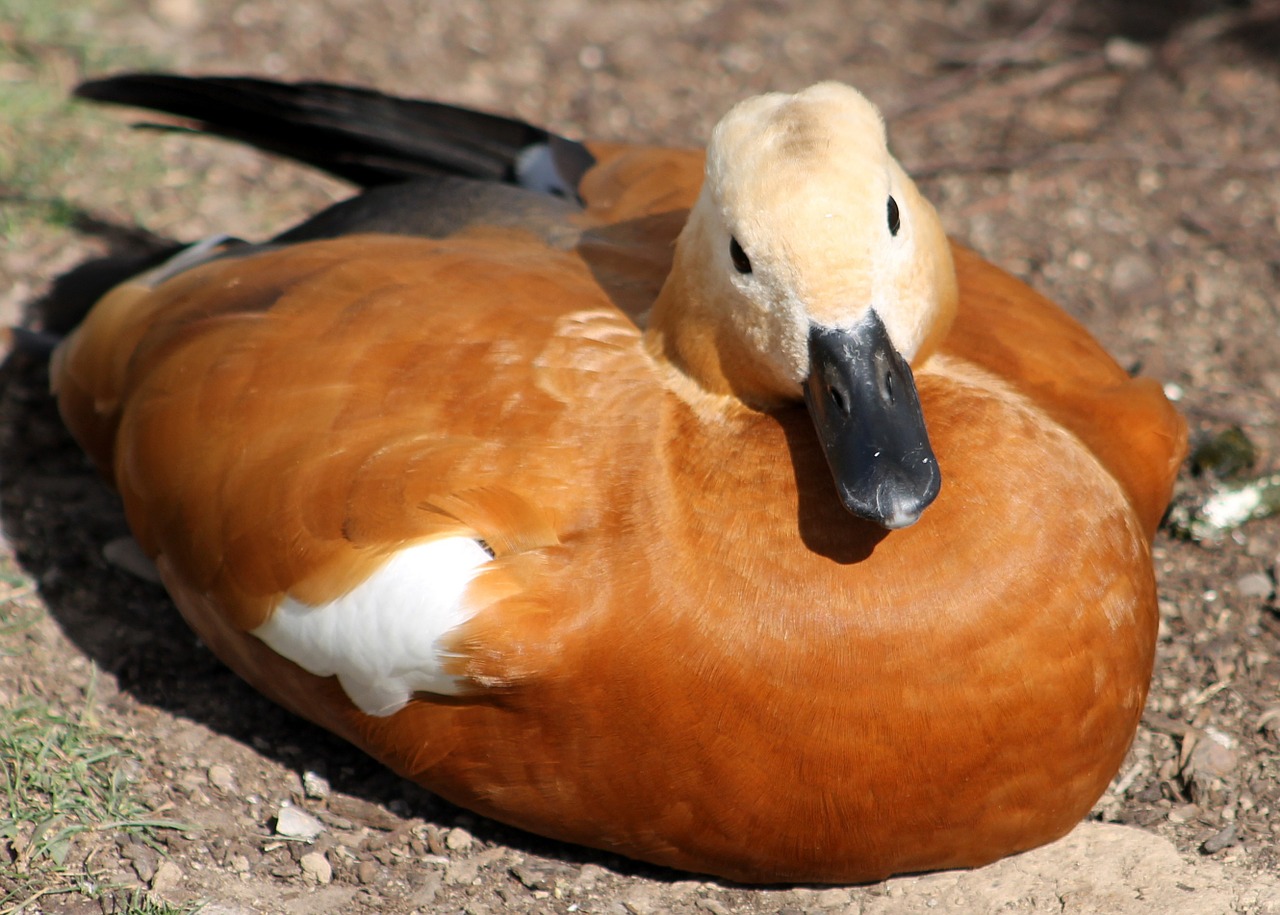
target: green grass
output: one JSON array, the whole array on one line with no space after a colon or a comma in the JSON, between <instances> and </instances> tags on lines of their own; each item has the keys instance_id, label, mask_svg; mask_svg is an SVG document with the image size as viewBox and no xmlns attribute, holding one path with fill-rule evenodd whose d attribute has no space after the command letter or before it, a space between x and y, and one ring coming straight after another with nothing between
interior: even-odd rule
<instances>
[{"instance_id":1,"label":"green grass","mask_svg":"<svg viewBox=\"0 0 1280 915\"><path fill-rule=\"evenodd\" d=\"M53 894L78 893L96 897L111 888L99 885L91 872L89 850L101 840L125 833L155 846L157 830L192 828L186 825L155 818L137 795L128 772L133 756L122 746L124 737L106 732L92 719L92 688L81 711L69 714L36 697L23 697L0 713L0 915L17 911L35 899ZM137 897L135 908L124 911L167 913L173 911L154 900Z\"/></svg>"},{"instance_id":2,"label":"green grass","mask_svg":"<svg viewBox=\"0 0 1280 915\"><path fill-rule=\"evenodd\" d=\"M104 884L102 866L117 859L114 839L122 833L157 847L161 830L191 827L158 819L144 803L129 774L139 766L126 737L103 727L95 718L92 683L75 708L62 708L42 697L8 693L0 704L0 915L41 911L48 897L113 898L114 910L129 915L181 915L195 907L176 908L133 886L119 887ZM69 91L82 77L112 70L161 66L164 61L121 43L110 26L129 8L128 0L0 0L0 238L10 251L54 252L71 235L79 210L76 191L108 169L123 194L156 182L163 169L159 159L133 150L104 162L104 136L114 143L121 134L120 124L101 109L69 100ZM20 682L5 675L7 665L19 665L31 648L29 631L45 618L29 578L10 562L0 562L0 679L10 691Z\"/></svg>"},{"instance_id":3,"label":"green grass","mask_svg":"<svg viewBox=\"0 0 1280 915\"><path fill-rule=\"evenodd\" d=\"M104 131L110 123L100 111L68 99L69 88L84 75L128 67L153 67L160 62L133 49L112 46L93 25L95 21L108 19L124 5L117 0L91 4L87 2L33 2L29 0L0 0L0 235L15 241L42 225L58 230L70 227L78 210L60 192L70 179L93 169L92 157L85 153L85 138ZM143 161L137 163L141 181L154 180L160 165Z\"/></svg>"},{"instance_id":4,"label":"green grass","mask_svg":"<svg viewBox=\"0 0 1280 915\"><path fill-rule=\"evenodd\" d=\"M173 906L143 891L133 890L122 895L114 894L114 908L108 909L119 915L194 915L204 907L203 903L186 906ZM42 890L8 905L0 901L0 915L18 915L29 911L35 913L42 912L41 908L30 909L33 904L38 905L39 900L68 893L79 892L83 895L96 897L102 895L101 891L91 886L79 888Z\"/></svg>"},{"instance_id":5,"label":"green grass","mask_svg":"<svg viewBox=\"0 0 1280 915\"><path fill-rule=\"evenodd\" d=\"M116 900L116 911L130 915L186 915L195 907L175 908L136 889L107 886L93 874L94 852L112 846L116 835L127 834L156 847L158 831L192 827L156 818L138 795L130 773L138 764L127 746L127 738L103 728L94 718L94 688L91 680L78 709L68 712L39 697L27 695L0 702L0 914L39 911L38 899L73 894L95 899L111 894ZM0 559L0 662L29 652L28 632L44 617L30 578L6 557Z\"/></svg>"}]
</instances>

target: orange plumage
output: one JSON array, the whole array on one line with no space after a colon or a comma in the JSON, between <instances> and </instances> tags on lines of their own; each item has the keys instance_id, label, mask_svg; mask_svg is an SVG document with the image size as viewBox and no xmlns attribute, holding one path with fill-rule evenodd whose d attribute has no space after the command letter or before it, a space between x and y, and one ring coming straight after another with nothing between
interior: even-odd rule
<instances>
[{"instance_id":1,"label":"orange plumage","mask_svg":"<svg viewBox=\"0 0 1280 915\"><path fill-rule=\"evenodd\" d=\"M748 881L862 881L908 871L980 864L1064 835L1088 810L1121 763L1143 709L1158 618L1149 548L1185 446L1185 428L1153 381L1129 378L1078 324L1029 288L959 246L950 251L958 293L950 330L916 359L914 381L944 485L916 524L889 532L844 510L804 407L724 347L718 324L679 351L699 353L692 368L671 360L662 335L685 335L675 242L702 185L703 157L695 152L599 145L553 242L538 223L492 226L482 211L456 232L431 239L365 232L222 256L157 283L143 277L108 294L56 355L55 381L65 421L121 493L130 524L189 623L221 658L267 696L339 734L451 801L536 832L668 865ZM285 596L320 608L357 585L408 544L472 537L493 554L466 591L474 614L442 641L448 672L463 684L459 695L417 694L392 715L362 712L335 679L306 672L253 635Z\"/></svg>"}]
</instances>

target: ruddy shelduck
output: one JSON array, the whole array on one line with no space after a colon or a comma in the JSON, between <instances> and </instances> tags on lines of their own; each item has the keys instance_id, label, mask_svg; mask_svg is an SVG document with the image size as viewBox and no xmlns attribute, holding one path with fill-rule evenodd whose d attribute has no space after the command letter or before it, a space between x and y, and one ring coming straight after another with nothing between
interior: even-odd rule
<instances>
[{"instance_id":1,"label":"ruddy shelduck","mask_svg":"<svg viewBox=\"0 0 1280 915\"><path fill-rule=\"evenodd\" d=\"M268 697L339 734L452 802L531 831L665 865L742 881L868 881L903 872L977 865L1061 837L1087 812L1119 767L1143 712L1158 615L1150 547L1185 447L1185 427L1154 380L1130 378L1072 318L1026 286L945 237L936 213L888 151L880 113L856 90L834 83L742 101L717 125L706 152L573 142L512 120L330 85L130 75L85 85L82 96L157 108L352 178L369 189L264 244L212 240L107 293L54 354L53 381L66 423L121 495L130 526L184 616L218 656Z\"/></svg>"}]
</instances>

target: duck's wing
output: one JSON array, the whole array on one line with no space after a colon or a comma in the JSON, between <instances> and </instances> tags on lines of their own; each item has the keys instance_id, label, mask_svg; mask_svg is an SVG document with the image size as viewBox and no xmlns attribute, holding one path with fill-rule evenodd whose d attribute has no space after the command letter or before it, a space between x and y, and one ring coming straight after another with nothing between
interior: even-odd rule
<instances>
[{"instance_id":1,"label":"duck's wing","mask_svg":"<svg viewBox=\"0 0 1280 915\"><path fill-rule=\"evenodd\" d=\"M74 92L81 98L160 111L195 121L195 129L246 143L306 163L364 187L398 184L424 177L446 175L514 185L567 198L576 198L578 182L595 160L583 145L515 119L429 101L397 97L367 89L320 82L287 83L247 77L190 77L160 73L128 73L82 83Z\"/></svg>"},{"instance_id":2,"label":"duck's wing","mask_svg":"<svg viewBox=\"0 0 1280 915\"><path fill-rule=\"evenodd\" d=\"M654 385L633 324L615 310L578 258L513 232L444 242L367 234L215 260L158 284L127 284L108 295L55 354L52 375L62 414L73 433L120 492L135 535L198 630L255 632L289 600L303 608L332 606L406 549L460 539L472 567L484 566L483 604L521 595L537 557L579 528L597 523L593 485L598 453L618 450L611 436L642 422L654 409L640 402ZM497 662L466 671L492 683L516 677ZM601 423L592 404L620 420ZM332 673L324 663L304 664L315 672Z\"/></svg>"},{"instance_id":3,"label":"duck's wing","mask_svg":"<svg viewBox=\"0 0 1280 915\"><path fill-rule=\"evenodd\" d=\"M701 185L704 158L702 151L599 142L581 143L515 119L424 100L397 97L371 90L319 82L283 83L248 77L191 77L160 73L127 73L83 83L75 92L82 98L161 111L190 121L190 129L237 140L309 164L360 185L364 191L321 212L272 239L276 245L373 231L438 239L466 230L521 229L560 249L582 244L594 266L606 272L663 273L669 265L668 251ZM643 299L653 284L642 280L643 293L633 298Z\"/></svg>"},{"instance_id":4,"label":"duck's wing","mask_svg":"<svg viewBox=\"0 0 1280 915\"><path fill-rule=\"evenodd\" d=\"M960 289L959 313L943 349L981 365L1015 386L1050 416L1082 441L1125 489L1149 537L1153 535L1170 501L1174 479L1186 452L1187 434L1186 423L1169 402L1158 381L1129 376L1079 323L1033 289L960 245L952 246Z\"/></svg>"},{"instance_id":5,"label":"duck's wing","mask_svg":"<svg viewBox=\"0 0 1280 915\"><path fill-rule=\"evenodd\" d=\"M582 143L520 120L432 101L394 96L372 90L321 82L286 83L249 77L193 77L162 73L126 73L82 83L74 92L80 98L159 111L189 120L189 129L232 139L308 164L367 189L447 177L518 188L588 206L600 215L596 222L629 218L691 206L702 179L703 151L600 142ZM147 124L156 129L183 129L167 125Z\"/></svg>"}]
</instances>

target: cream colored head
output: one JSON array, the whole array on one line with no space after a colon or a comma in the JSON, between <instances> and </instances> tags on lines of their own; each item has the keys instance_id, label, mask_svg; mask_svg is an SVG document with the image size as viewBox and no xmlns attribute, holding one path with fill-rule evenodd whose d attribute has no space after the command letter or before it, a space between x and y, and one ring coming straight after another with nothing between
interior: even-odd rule
<instances>
[{"instance_id":1,"label":"cream colored head","mask_svg":"<svg viewBox=\"0 0 1280 915\"><path fill-rule=\"evenodd\" d=\"M829 81L792 95L774 93L751 98L734 107L717 125L707 151L706 181L678 246L677 265L686 319L713 324L673 349L688 372L711 389L723 387L748 399L767 401L797 396L809 369L808 336L811 323L839 329L854 326L874 307L900 354L916 363L937 345L950 323L956 300L955 276L948 245L936 214L888 151L883 123L877 109L853 88ZM892 208L897 211L897 226L891 225Z\"/></svg>"}]
</instances>

